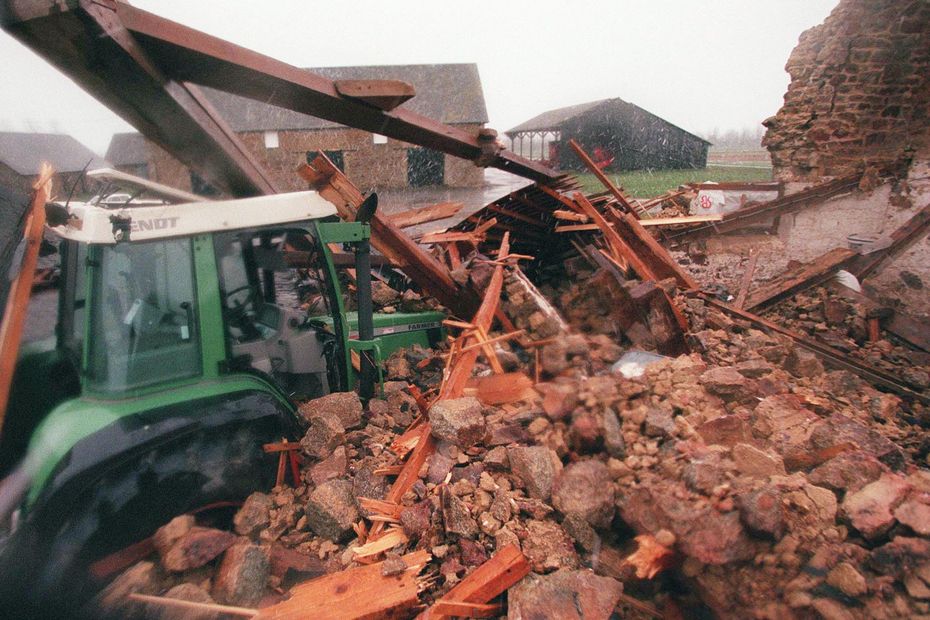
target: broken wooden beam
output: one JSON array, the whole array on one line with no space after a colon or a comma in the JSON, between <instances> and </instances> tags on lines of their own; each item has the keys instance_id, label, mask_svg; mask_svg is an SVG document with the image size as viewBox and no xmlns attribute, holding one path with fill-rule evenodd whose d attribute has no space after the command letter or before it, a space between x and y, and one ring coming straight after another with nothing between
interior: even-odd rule
<instances>
[{"instance_id":1,"label":"broken wooden beam","mask_svg":"<svg viewBox=\"0 0 930 620\"><path fill-rule=\"evenodd\" d=\"M849 270L861 280L865 279L873 274L883 265L892 260L922 238L930 229L930 205L927 205L894 231L887 238L887 245L867 254L863 254Z\"/></svg>"},{"instance_id":2,"label":"broken wooden beam","mask_svg":"<svg viewBox=\"0 0 930 620\"><path fill-rule=\"evenodd\" d=\"M526 558L516 545L510 544L503 547L493 556L477 568L429 608L418 616L418 620L436 620L448 616L450 608L436 605L442 602L455 602L480 604L487 603L507 590L529 574L531 568Z\"/></svg>"},{"instance_id":3,"label":"broken wooden beam","mask_svg":"<svg viewBox=\"0 0 930 620\"><path fill-rule=\"evenodd\" d=\"M626 264L633 269L642 280L655 280L655 275L604 217L582 193L576 192L572 197L583 212L591 218L601 231L615 259L623 266L622 272L627 270Z\"/></svg>"},{"instance_id":4,"label":"broken wooden beam","mask_svg":"<svg viewBox=\"0 0 930 620\"><path fill-rule=\"evenodd\" d=\"M22 242L24 250L19 259L19 264L11 264L8 276L11 280L3 318L0 324L0 433L2 431L20 344L25 324L34 275L45 228L46 204L50 199L53 170L47 163L43 163L39 176L33 187L33 192L23 232Z\"/></svg>"},{"instance_id":5,"label":"broken wooden beam","mask_svg":"<svg viewBox=\"0 0 930 620\"><path fill-rule=\"evenodd\" d=\"M473 377L467 382L464 394L474 396L485 405L495 406L534 398L537 394L533 388L533 381L521 371L478 377Z\"/></svg>"},{"instance_id":6,"label":"broken wooden beam","mask_svg":"<svg viewBox=\"0 0 930 620\"><path fill-rule=\"evenodd\" d=\"M755 250L751 250L747 266L741 279L739 290L733 305L739 309L744 309L749 290L751 286L758 258L759 252Z\"/></svg>"},{"instance_id":7,"label":"broken wooden beam","mask_svg":"<svg viewBox=\"0 0 930 620\"><path fill-rule=\"evenodd\" d=\"M859 255L855 252L846 248L835 248L806 263L759 288L747 297L745 309L755 311L769 307L785 299L825 282L833 277L837 271L847 268L859 259Z\"/></svg>"},{"instance_id":8,"label":"broken wooden beam","mask_svg":"<svg viewBox=\"0 0 930 620\"><path fill-rule=\"evenodd\" d=\"M385 215L386 219L399 228L407 228L420 224L452 217L458 213L465 205L460 202L444 202L425 207L406 210L398 213Z\"/></svg>"},{"instance_id":9,"label":"broken wooden beam","mask_svg":"<svg viewBox=\"0 0 930 620\"><path fill-rule=\"evenodd\" d=\"M713 215L699 215L653 218L648 218L640 220L640 224L645 227L666 226L675 225L694 224L712 222L717 222L722 220L723 216L719 214Z\"/></svg>"},{"instance_id":10,"label":"broken wooden beam","mask_svg":"<svg viewBox=\"0 0 930 620\"><path fill-rule=\"evenodd\" d=\"M665 247L647 231L636 217L630 214L618 214L614 211L611 215L616 229L630 248L636 253L640 261L646 264L656 280L674 278L678 286L685 289L693 289L698 287L697 282L684 267L678 264Z\"/></svg>"},{"instance_id":11,"label":"broken wooden beam","mask_svg":"<svg viewBox=\"0 0 930 620\"><path fill-rule=\"evenodd\" d=\"M900 382L895 376L851 358L848 354L763 318L747 311L734 308L703 292L698 292L697 295L703 299L705 303L727 313L754 324L764 330L775 332L786 336L802 347L816 354L830 366L850 371L876 386L895 393L906 398L930 405L930 398L913 390Z\"/></svg>"},{"instance_id":12,"label":"broken wooden beam","mask_svg":"<svg viewBox=\"0 0 930 620\"><path fill-rule=\"evenodd\" d=\"M591 159L580 145L575 140L569 139L569 145L585 166L589 169L617 200L626 212L636 215L640 212L639 208L634 206L627 196L618 188L617 188L596 164Z\"/></svg>"},{"instance_id":13,"label":"broken wooden beam","mask_svg":"<svg viewBox=\"0 0 930 620\"><path fill-rule=\"evenodd\" d=\"M789 214L823 202L827 199L857 190L861 175L853 174L815 185L804 190L766 202L747 206L737 211L724 215L722 220L680 231L668 231L667 240L679 242L687 240L693 240L711 235L729 232L768 221L776 216Z\"/></svg>"},{"instance_id":14,"label":"broken wooden beam","mask_svg":"<svg viewBox=\"0 0 930 620\"><path fill-rule=\"evenodd\" d=\"M392 617L409 612L419 604L418 594L419 584L417 576L431 558L429 552L421 550L406 554L401 558L408 567L404 572L395 576L382 575L383 562L348 569L316 578L293 587L287 600L259 610L254 617L260 620L304 620L308 618L315 620L345 620Z\"/></svg>"}]
</instances>

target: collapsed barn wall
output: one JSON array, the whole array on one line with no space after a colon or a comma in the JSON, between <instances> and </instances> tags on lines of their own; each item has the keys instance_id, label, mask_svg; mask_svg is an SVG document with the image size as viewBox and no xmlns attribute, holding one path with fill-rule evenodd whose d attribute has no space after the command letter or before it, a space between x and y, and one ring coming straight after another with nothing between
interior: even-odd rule
<instances>
[{"instance_id":1,"label":"collapsed barn wall","mask_svg":"<svg viewBox=\"0 0 930 620\"><path fill-rule=\"evenodd\" d=\"M825 176L838 176L873 165L894 167L915 157L927 157L930 146L930 3L918 0L842 0L823 24L810 29L802 34L786 65L791 81L781 110L763 123L768 129L763 142L771 154L776 176L784 180L810 180Z\"/></svg>"}]
</instances>

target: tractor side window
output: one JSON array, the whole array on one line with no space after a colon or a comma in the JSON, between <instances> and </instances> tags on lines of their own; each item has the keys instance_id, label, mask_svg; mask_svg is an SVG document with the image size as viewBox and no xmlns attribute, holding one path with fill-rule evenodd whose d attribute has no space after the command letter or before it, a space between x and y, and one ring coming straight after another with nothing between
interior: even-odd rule
<instances>
[{"instance_id":1,"label":"tractor side window","mask_svg":"<svg viewBox=\"0 0 930 620\"><path fill-rule=\"evenodd\" d=\"M91 386L101 391L114 392L200 375L201 371L191 240L180 239L99 247L94 275L90 315L91 325L88 377Z\"/></svg>"}]
</instances>

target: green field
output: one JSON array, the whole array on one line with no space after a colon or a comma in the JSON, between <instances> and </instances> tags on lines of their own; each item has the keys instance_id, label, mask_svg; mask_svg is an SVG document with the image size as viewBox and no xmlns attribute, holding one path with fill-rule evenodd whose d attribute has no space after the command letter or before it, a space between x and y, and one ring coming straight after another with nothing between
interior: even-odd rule
<instances>
[{"instance_id":1,"label":"green field","mask_svg":"<svg viewBox=\"0 0 930 620\"><path fill-rule=\"evenodd\" d=\"M653 170L628 171L619 173L608 173L608 177L614 182L620 184L629 196L643 199L655 197L686 183L712 181L721 182L756 181L768 181L772 179L770 168L754 167L709 166L703 169ZM593 174L576 175L586 193L605 191L604 187Z\"/></svg>"}]
</instances>

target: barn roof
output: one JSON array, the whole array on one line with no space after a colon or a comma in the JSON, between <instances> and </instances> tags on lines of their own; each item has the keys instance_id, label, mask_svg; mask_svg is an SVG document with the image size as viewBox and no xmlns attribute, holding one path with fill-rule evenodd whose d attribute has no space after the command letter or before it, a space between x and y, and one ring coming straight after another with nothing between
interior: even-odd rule
<instances>
[{"instance_id":1,"label":"barn roof","mask_svg":"<svg viewBox=\"0 0 930 620\"><path fill-rule=\"evenodd\" d=\"M559 130L562 124L569 120L585 114L601 106L618 105L631 106L659 119L671 126L708 144L710 142L659 117L635 105L618 98L609 98L555 109L544 112L504 132L511 138L516 134L522 132Z\"/></svg>"},{"instance_id":2,"label":"barn roof","mask_svg":"<svg viewBox=\"0 0 930 620\"><path fill-rule=\"evenodd\" d=\"M417 95L400 106L446 124L459 124L486 123L488 119L483 92L476 63L459 64L386 65L312 68L307 70L333 80L344 79L390 79L404 81L414 86ZM337 123L284 109L271 105L208 88L202 88L209 99L235 132L282 130L321 129L342 126Z\"/></svg>"},{"instance_id":3,"label":"barn roof","mask_svg":"<svg viewBox=\"0 0 930 620\"><path fill-rule=\"evenodd\" d=\"M104 166L106 162L71 136L64 134L20 132L0 132L0 161L20 175L30 175L37 174L43 161L49 162L55 172L73 172L82 170L90 162L89 168Z\"/></svg>"},{"instance_id":4,"label":"barn roof","mask_svg":"<svg viewBox=\"0 0 930 620\"><path fill-rule=\"evenodd\" d=\"M114 133L104 158L115 166L127 166L145 164L148 160L145 137L141 134L136 132Z\"/></svg>"}]
</instances>

